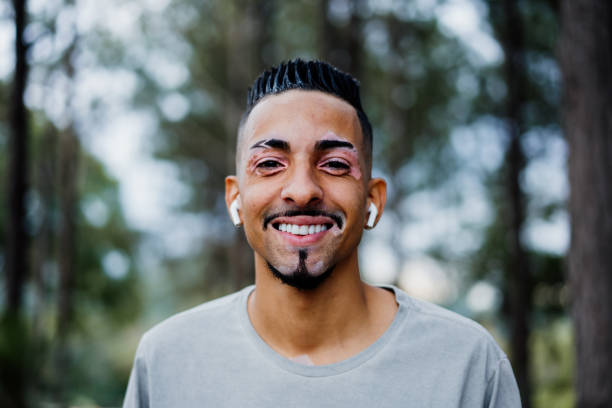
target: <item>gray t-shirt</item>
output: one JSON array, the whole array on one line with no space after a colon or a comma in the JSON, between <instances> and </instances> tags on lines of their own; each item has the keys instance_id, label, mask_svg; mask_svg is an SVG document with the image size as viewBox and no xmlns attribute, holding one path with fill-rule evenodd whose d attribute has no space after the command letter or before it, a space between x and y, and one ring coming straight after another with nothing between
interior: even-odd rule
<instances>
[{"instance_id":1,"label":"gray t-shirt","mask_svg":"<svg viewBox=\"0 0 612 408\"><path fill-rule=\"evenodd\" d=\"M254 288L250 286L237 293L209 302L169 318L146 333L139 344L123 407L352 407L437 407L442 408L465 407L520 407L519 394L509 361L489 334L477 323L437 306L414 299L395 287L387 288L394 292L399 306L398 311L390 327L375 343L356 355L341 362L320 366L309 366L292 361L278 354L261 339L253 328L247 313L247 297Z\"/></svg>"}]
</instances>

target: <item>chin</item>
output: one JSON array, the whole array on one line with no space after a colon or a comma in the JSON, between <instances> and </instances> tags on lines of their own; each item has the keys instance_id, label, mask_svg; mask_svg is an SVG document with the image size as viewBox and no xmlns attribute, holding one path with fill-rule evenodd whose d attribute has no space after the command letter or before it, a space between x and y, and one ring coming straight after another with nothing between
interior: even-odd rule
<instances>
[{"instance_id":1,"label":"chin","mask_svg":"<svg viewBox=\"0 0 612 408\"><path fill-rule=\"evenodd\" d=\"M326 270L319 274L312 274L307 271L303 271L298 268L292 272L288 273L282 273L275 268L275 267L268 263L268 267L272 274L284 284L302 291L309 291L314 290L317 288L332 274L334 267L332 266Z\"/></svg>"},{"instance_id":2,"label":"chin","mask_svg":"<svg viewBox=\"0 0 612 408\"><path fill-rule=\"evenodd\" d=\"M300 290L305 291L314 290L332 274L335 264L325 268L323 261L318 261L309 267L307 265L307 259L308 255L306 250L299 250L299 261L297 267L291 271L289 268L276 267L267 261L268 268L274 276L282 282L282 283Z\"/></svg>"}]
</instances>

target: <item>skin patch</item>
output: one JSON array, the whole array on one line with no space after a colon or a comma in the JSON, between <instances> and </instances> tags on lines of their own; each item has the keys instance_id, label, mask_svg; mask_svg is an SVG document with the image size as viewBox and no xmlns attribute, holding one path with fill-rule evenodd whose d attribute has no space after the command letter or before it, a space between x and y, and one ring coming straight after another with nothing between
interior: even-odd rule
<instances>
[{"instance_id":1,"label":"skin patch","mask_svg":"<svg viewBox=\"0 0 612 408\"><path fill-rule=\"evenodd\" d=\"M253 153L248 159L246 166L247 173L252 174L256 174L258 171L258 166L261 161L268 159L276 161L286 166L288 161L283 157L278 154L265 150L265 151ZM273 174L273 172L269 172L268 174ZM280 166L277 170L281 170Z\"/></svg>"},{"instance_id":2,"label":"skin patch","mask_svg":"<svg viewBox=\"0 0 612 408\"><path fill-rule=\"evenodd\" d=\"M327 270L323 270L322 273L316 274L312 274L308 269L306 265L308 254L305 249L301 249L298 253L299 259L297 267L294 271L290 271L285 272L286 268L282 268L283 272L275 267L268 261L266 262L269 270L271 271L273 275L283 283L302 291L307 291L316 289L319 285L329 277L334 269L335 265L330 266ZM316 267L322 266L322 262L317 262Z\"/></svg>"},{"instance_id":3,"label":"skin patch","mask_svg":"<svg viewBox=\"0 0 612 408\"><path fill-rule=\"evenodd\" d=\"M314 366L314 362L310 359L308 355L304 354L303 355L299 355L288 359L292 361L303 365L311 366Z\"/></svg>"},{"instance_id":4,"label":"skin patch","mask_svg":"<svg viewBox=\"0 0 612 408\"><path fill-rule=\"evenodd\" d=\"M278 149L289 152L290 150L289 144L285 140L270 138L272 139L267 139L261 140L252 145L250 149L261 148Z\"/></svg>"},{"instance_id":5,"label":"skin patch","mask_svg":"<svg viewBox=\"0 0 612 408\"><path fill-rule=\"evenodd\" d=\"M315 143L315 150L324 153L320 161L322 165L335 158L339 159L348 166L348 175L357 180L361 180L362 176L361 167L359 163L359 155L357 150L352 143L330 131L320 140ZM274 138L260 140L251 146L249 150L260 149L268 149L279 150L285 152L291 152L290 145L285 140ZM266 152L252 154L247 161L246 169L248 173L253 174L257 172L257 166L259 161ZM277 160L286 165L286 160L279 156L272 156L271 159ZM276 172L271 172L270 175Z\"/></svg>"},{"instance_id":6,"label":"skin patch","mask_svg":"<svg viewBox=\"0 0 612 408\"><path fill-rule=\"evenodd\" d=\"M347 140L338 136L334 132L330 132L326 133L323 139L316 142L315 149L321 151L330 151L329 158L338 157L343 159L349 164L349 175L357 180L362 179L362 174L359 162L359 155L357 149ZM328 159L328 156L324 155L322 160Z\"/></svg>"},{"instance_id":7,"label":"skin patch","mask_svg":"<svg viewBox=\"0 0 612 408\"><path fill-rule=\"evenodd\" d=\"M268 150L279 150L285 152L290 152L290 145L285 140L274 138L259 140L251 146L249 150L263 149L265 151L252 153L248 159L246 165L246 171L251 174L257 173L257 167L259 160L267 155L271 154ZM272 154L269 158L280 162L285 165L287 164L285 158L279 155ZM267 174L273 174L273 172Z\"/></svg>"}]
</instances>

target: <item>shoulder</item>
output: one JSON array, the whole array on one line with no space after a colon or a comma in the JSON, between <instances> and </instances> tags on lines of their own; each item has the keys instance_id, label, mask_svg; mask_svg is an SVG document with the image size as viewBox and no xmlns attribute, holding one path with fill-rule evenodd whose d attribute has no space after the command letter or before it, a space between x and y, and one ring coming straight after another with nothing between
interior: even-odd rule
<instances>
[{"instance_id":1,"label":"shoulder","mask_svg":"<svg viewBox=\"0 0 612 408\"><path fill-rule=\"evenodd\" d=\"M455 387L468 397L478 401L484 398L485 404L476 404L480 406L521 406L516 384L508 358L487 330L478 323L459 314L430 303L412 298L398 288L392 287L401 311L401 328L395 342L395 355L402 355L401 359L403 363L402 369L418 367L419 376L430 379L435 383L440 384L446 381L449 389Z\"/></svg>"},{"instance_id":2,"label":"shoulder","mask_svg":"<svg viewBox=\"0 0 612 408\"><path fill-rule=\"evenodd\" d=\"M253 288L247 287L242 290L202 304L174 315L157 324L146 332L140 341L139 352L147 353L166 348L175 347L182 344L188 344L195 339L212 339L211 334L216 333L223 337L225 330L229 330L231 325L238 320L239 308L244 299Z\"/></svg>"},{"instance_id":3,"label":"shoulder","mask_svg":"<svg viewBox=\"0 0 612 408\"><path fill-rule=\"evenodd\" d=\"M411 297L400 289L394 287L393 289L396 293L396 299L400 305L405 305L412 313L425 321L435 325L439 325L451 330L456 330L466 335L473 335L479 337L484 337L492 340L492 338L487 330L480 324L464 316L435 304L425 301L417 299Z\"/></svg>"},{"instance_id":4,"label":"shoulder","mask_svg":"<svg viewBox=\"0 0 612 408\"><path fill-rule=\"evenodd\" d=\"M395 287L390 287L396 294L397 302L404 311L403 326L404 335L411 337L412 342L416 341L428 346L440 353L448 355L470 355L474 358L487 360L486 366L495 367L502 360L507 359L505 354L487 330L480 324L459 314L434 304L413 298L401 290Z\"/></svg>"}]
</instances>

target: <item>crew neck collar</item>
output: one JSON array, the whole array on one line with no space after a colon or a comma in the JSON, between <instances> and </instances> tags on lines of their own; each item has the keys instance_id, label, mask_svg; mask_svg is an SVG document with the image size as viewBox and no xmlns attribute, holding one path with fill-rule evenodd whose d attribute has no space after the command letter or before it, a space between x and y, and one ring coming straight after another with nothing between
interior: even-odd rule
<instances>
[{"instance_id":1,"label":"crew neck collar","mask_svg":"<svg viewBox=\"0 0 612 408\"><path fill-rule=\"evenodd\" d=\"M247 307L247 303L249 296L256 287L252 285L242 290L240 301L238 302L241 325L258 350L262 353L265 358L271 361L281 368L298 375L309 377L321 377L337 375L351 370L360 366L375 355L382 350L398 330L407 313L407 306L402 292L394 286L378 286L384 289L391 290L394 294L398 305L398 309L391 324L383 334L373 343L365 349L358 353L344 360L335 363L324 365L305 365L291 360L279 354L266 343L259 335L254 328L248 315Z\"/></svg>"}]
</instances>

